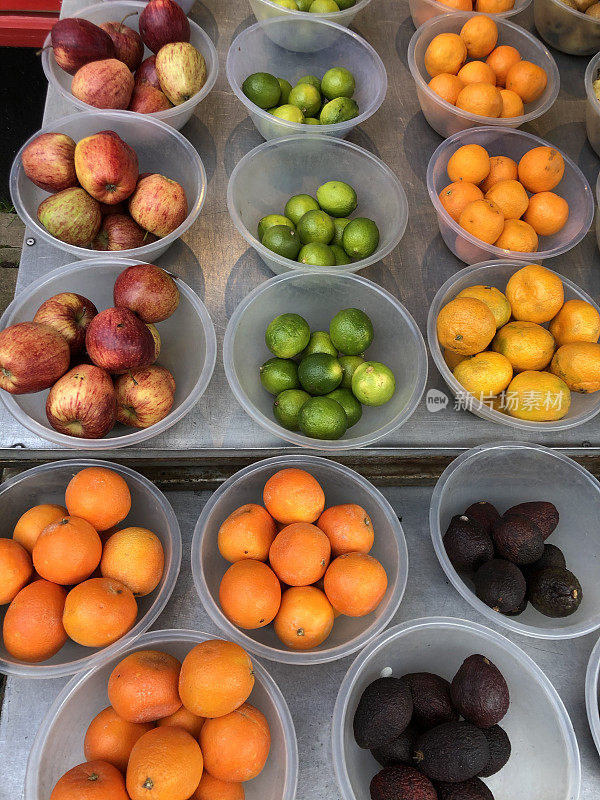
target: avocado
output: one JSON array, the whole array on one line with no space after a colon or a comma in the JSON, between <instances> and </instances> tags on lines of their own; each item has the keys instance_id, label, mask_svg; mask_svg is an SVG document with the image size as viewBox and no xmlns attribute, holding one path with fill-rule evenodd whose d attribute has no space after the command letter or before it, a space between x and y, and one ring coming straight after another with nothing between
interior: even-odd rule
<instances>
[{"instance_id":1,"label":"avocado","mask_svg":"<svg viewBox=\"0 0 600 800\"><path fill-rule=\"evenodd\" d=\"M505 766L509 759L511 754L511 745L510 740L506 732L498 724L482 730L486 737L490 751L490 758L484 769L479 773L479 777L488 777L497 773Z\"/></svg>"},{"instance_id":2,"label":"avocado","mask_svg":"<svg viewBox=\"0 0 600 800\"><path fill-rule=\"evenodd\" d=\"M412 764L412 754L414 746L418 733L411 723L398 737L378 748L371 749L371 752L376 761L384 767L396 763Z\"/></svg>"},{"instance_id":3,"label":"avocado","mask_svg":"<svg viewBox=\"0 0 600 800\"><path fill-rule=\"evenodd\" d=\"M552 544L545 544L543 553L541 558L531 564L524 567L523 572L527 581L536 572L546 568L553 567L566 568L566 560L564 555L560 548Z\"/></svg>"},{"instance_id":4,"label":"avocado","mask_svg":"<svg viewBox=\"0 0 600 800\"><path fill-rule=\"evenodd\" d=\"M474 521L478 522L481 527L490 535L494 524L500 519L500 515L494 505L487 501L480 501L470 505L464 512L467 517Z\"/></svg>"},{"instance_id":5,"label":"avocado","mask_svg":"<svg viewBox=\"0 0 600 800\"><path fill-rule=\"evenodd\" d=\"M426 730L446 722L458 720L458 715L452 705L450 697L450 685L448 681L436 674L425 672L406 674L402 678L410 687L413 703L413 716L412 721L415 726L421 730Z\"/></svg>"},{"instance_id":6,"label":"avocado","mask_svg":"<svg viewBox=\"0 0 600 800\"><path fill-rule=\"evenodd\" d=\"M508 509L503 516L509 516L518 515L526 517L538 527L544 540L548 538L556 528L559 522L559 514L557 509L551 502L543 501L532 501L518 504Z\"/></svg>"},{"instance_id":7,"label":"avocado","mask_svg":"<svg viewBox=\"0 0 600 800\"><path fill-rule=\"evenodd\" d=\"M528 598L534 607L544 615L555 618L561 618L573 614L580 606L582 599L582 587L575 575L567 569L556 567L550 567L536 572L531 577L528 583Z\"/></svg>"},{"instance_id":8,"label":"avocado","mask_svg":"<svg viewBox=\"0 0 600 800\"><path fill-rule=\"evenodd\" d=\"M444 783L436 782L435 787L437 792L438 800L494 800L494 796L489 788L478 778L473 778L467 781L459 783Z\"/></svg>"},{"instance_id":9,"label":"avocado","mask_svg":"<svg viewBox=\"0 0 600 800\"><path fill-rule=\"evenodd\" d=\"M497 554L502 558L506 559L518 565L528 564L538 560L543 555L544 543L540 530L535 524L525 517L515 515L501 518L494 526L492 533L492 537Z\"/></svg>"},{"instance_id":10,"label":"avocado","mask_svg":"<svg viewBox=\"0 0 600 800\"><path fill-rule=\"evenodd\" d=\"M424 774L432 780L455 783L465 781L478 775L488 762L490 755L486 737L480 729L468 721L444 723L423 733L417 740L412 760Z\"/></svg>"},{"instance_id":11,"label":"avocado","mask_svg":"<svg viewBox=\"0 0 600 800\"><path fill-rule=\"evenodd\" d=\"M359 747L366 749L378 748L398 737L407 727L410 723L413 711L413 704L410 690L408 686L403 680L393 677L385 677L373 681L364 691L358 703L353 722L355 739Z\"/></svg>"},{"instance_id":12,"label":"avocado","mask_svg":"<svg viewBox=\"0 0 600 800\"><path fill-rule=\"evenodd\" d=\"M505 616L509 616L511 617L518 616L524 612L527 608L528 604L527 596L525 596L520 604L516 607L510 611L504 613Z\"/></svg>"},{"instance_id":13,"label":"avocado","mask_svg":"<svg viewBox=\"0 0 600 800\"><path fill-rule=\"evenodd\" d=\"M374 776L370 785L370 795L372 800L437 800L437 794L431 781L412 766L396 764L386 767Z\"/></svg>"},{"instance_id":14,"label":"avocado","mask_svg":"<svg viewBox=\"0 0 600 800\"><path fill-rule=\"evenodd\" d=\"M443 538L443 542L449 559L456 570L461 571L473 571L486 561L494 557L494 547L490 535L484 530L478 522L471 520L466 514L453 517Z\"/></svg>"},{"instance_id":15,"label":"avocado","mask_svg":"<svg viewBox=\"0 0 600 800\"><path fill-rule=\"evenodd\" d=\"M487 728L496 725L505 715L509 706L509 691L506 681L496 666L487 658L480 654L474 654L465 659L451 683L450 694L453 704L457 710L465 719L481 728Z\"/></svg>"},{"instance_id":16,"label":"avocado","mask_svg":"<svg viewBox=\"0 0 600 800\"><path fill-rule=\"evenodd\" d=\"M502 613L508 613L520 606L526 595L526 581L519 567L511 562L501 559L492 559L484 564L478 569L473 578L477 597L493 609Z\"/></svg>"}]
</instances>

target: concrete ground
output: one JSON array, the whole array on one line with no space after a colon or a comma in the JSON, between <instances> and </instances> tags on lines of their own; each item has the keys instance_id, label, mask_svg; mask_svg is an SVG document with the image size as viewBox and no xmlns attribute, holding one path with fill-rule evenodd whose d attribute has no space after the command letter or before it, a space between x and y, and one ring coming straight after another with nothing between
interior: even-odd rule
<instances>
[{"instance_id":1,"label":"concrete ground","mask_svg":"<svg viewBox=\"0 0 600 800\"><path fill-rule=\"evenodd\" d=\"M0 314L4 312L14 295L18 269L23 241L25 226L14 212L10 213L0 213Z\"/></svg>"}]
</instances>

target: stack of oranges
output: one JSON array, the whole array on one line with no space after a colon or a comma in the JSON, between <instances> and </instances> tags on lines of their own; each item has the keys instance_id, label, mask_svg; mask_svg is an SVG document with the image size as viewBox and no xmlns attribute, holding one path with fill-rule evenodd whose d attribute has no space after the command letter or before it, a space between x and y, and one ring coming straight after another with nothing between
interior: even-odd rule
<instances>
[{"instance_id":1,"label":"stack of oranges","mask_svg":"<svg viewBox=\"0 0 600 800\"><path fill-rule=\"evenodd\" d=\"M462 11L474 11L491 14L496 14L505 12L513 9L516 0L436 0L441 4L452 9Z\"/></svg>"},{"instance_id":2,"label":"stack of oranges","mask_svg":"<svg viewBox=\"0 0 600 800\"><path fill-rule=\"evenodd\" d=\"M236 644L221 640L207 640L195 646L181 662L171 654L155 650L140 650L125 657L114 669L108 680L109 705L91 721L84 739L85 762L64 773L54 788L49 800L80 800L93 797L103 800L243 800L245 795L243 783L256 777L262 770L268 758L271 741L269 725L264 715L248 701L254 687L254 675L251 661L246 652Z\"/></svg>"},{"instance_id":3,"label":"stack of oranges","mask_svg":"<svg viewBox=\"0 0 600 800\"><path fill-rule=\"evenodd\" d=\"M225 573L220 584L219 599L223 612L232 623L243 629L257 629L273 623L277 636L291 650L309 650L322 644L330 634L337 615L360 617L372 613L386 594L388 577L382 565L369 554L374 542L373 524L367 512L356 504L337 505L325 509L325 494L320 484L310 473L297 468L279 470L264 484L263 505L247 504L235 510L222 524L218 533L218 547L222 556L232 564Z\"/></svg>"},{"instance_id":4,"label":"stack of oranges","mask_svg":"<svg viewBox=\"0 0 600 800\"><path fill-rule=\"evenodd\" d=\"M16 659L31 663L44 661L57 654L69 638L80 645L96 648L110 645L129 631L135 623L138 611L136 598L150 594L159 584L163 574L164 554L160 539L151 531L138 527L126 527L115 531L111 530L127 517L131 509L131 494L125 478L113 471L102 467L89 467L75 474L66 488L64 506L46 503L32 507L19 518L13 532L13 538L0 538L0 604L9 604L3 621L3 640L8 653Z\"/></svg>"}]
</instances>

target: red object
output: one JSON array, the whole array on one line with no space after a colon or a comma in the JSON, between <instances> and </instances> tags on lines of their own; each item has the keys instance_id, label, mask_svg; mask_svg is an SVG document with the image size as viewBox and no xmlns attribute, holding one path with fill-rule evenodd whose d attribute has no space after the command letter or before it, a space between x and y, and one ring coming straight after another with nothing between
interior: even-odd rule
<instances>
[{"instance_id":1,"label":"red object","mask_svg":"<svg viewBox=\"0 0 600 800\"><path fill-rule=\"evenodd\" d=\"M0 0L0 46L41 48L47 36L59 17L61 5L61 0Z\"/></svg>"}]
</instances>

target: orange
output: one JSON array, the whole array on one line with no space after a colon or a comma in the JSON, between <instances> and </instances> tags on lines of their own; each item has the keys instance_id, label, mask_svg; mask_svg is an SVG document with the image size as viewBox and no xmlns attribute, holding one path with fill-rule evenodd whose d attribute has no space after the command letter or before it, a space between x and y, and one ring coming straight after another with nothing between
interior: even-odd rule
<instances>
[{"instance_id":1,"label":"orange","mask_svg":"<svg viewBox=\"0 0 600 800\"><path fill-rule=\"evenodd\" d=\"M556 316L550 321L549 328L550 333L554 336L557 346L560 347L565 344L578 341L597 342L600 335L600 313L589 303L578 298L566 301Z\"/></svg>"},{"instance_id":2,"label":"orange","mask_svg":"<svg viewBox=\"0 0 600 800\"><path fill-rule=\"evenodd\" d=\"M472 11L472 0L436 0L443 5L456 10L461 10Z\"/></svg>"},{"instance_id":3,"label":"orange","mask_svg":"<svg viewBox=\"0 0 600 800\"><path fill-rule=\"evenodd\" d=\"M438 314L437 323L437 331L438 339L442 347L462 355L472 355L485 349L492 340L496 331L496 324L494 316L489 307L480 300L474 298L457 297L444 306Z\"/></svg>"},{"instance_id":4,"label":"orange","mask_svg":"<svg viewBox=\"0 0 600 800\"><path fill-rule=\"evenodd\" d=\"M475 184L464 181L459 181L451 183L440 192L439 197L441 203L450 216L457 222L466 205L475 200L483 199L483 192Z\"/></svg>"},{"instance_id":5,"label":"orange","mask_svg":"<svg viewBox=\"0 0 600 800\"><path fill-rule=\"evenodd\" d=\"M502 212L498 206L492 201L487 199L472 202L465 207L458 221L460 226L469 233L475 237L489 244L493 244L501 234L504 228L505 222Z\"/></svg>"},{"instance_id":6,"label":"orange","mask_svg":"<svg viewBox=\"0 0 600 800\"><path fill-rule=\"evenodd\" d=\"M518 176L525 189L533 194L554 189L562 180L565 166L563 156L555 149L546 145L533 148L523 155L518 164Z\"/></svg>"},{"instance_id":7,"label":"orange","mask_svg":"<svg viewBox=\"0 0 600 800\"><path fill-rule=\"evenodd\" d=\"M314 477L304 470L296 468L287 468L279 471L268 479L263 490L263 500L267 510L276 521L287 524L298 522L314 522L323 511L325 500L323 489Z\"/></svg>"},{"instance_id":8,"label":"orange","mask_svg":"<svg viewBox=\"0 0 600 800\"><path fill-rule=\"evenodd\" d=\"M218 780L205 771L196 790L190 800L245 800L245 794L243 784L239 782L229 782Z\"/></svg>"},{"instance_id":9,"label":"orange","mask_svg":"<svg viewBox=\"0 0 600 800\"><path fill-rule=\"evenodd\" d=\"M448 162L447 167L447 172L449 177L452 182L461 181L477 184L486 178L490 170L490 159L486 150L479 145L473 144L468 144L460 147L453 153Z\"/></svg>"},{"instance_id":10,"label":"orange","mask_svg":"<svg viewBox=\"0 0 600 800\"><path fill-rule=\"evenodd\" d=\"M123 776L116 767L104 761L96 760L81 764L71 769L61 777L54 787L50 796L50 800L129 800Z\"/></svg>"},{"instance_id":11,"label":"orange","mask_svg":"<svg viewBox=\"0 0 600 800\"><path fill-rule=\"evenodd\" d=\"M550 191L544 191L530 196L528 209L523 217L524 221L531 225L539 236L547 236L556 234L565 226L569 216L569 205L565 199Z\"/></svg>"},{"instance_id":12,"label":"orange","mask_svg":"<svg viewBox=\"0 0 600 800\"><path fill-rule=\"evenodd\" d=\"M18 593L29 581L33 575L33 567L31 557L24 547L12 539L0 538L0 605L11 603Z\"/></svg>"},{"instance_id":13,"label":"orange","mask_svg":"<svg viewBox=\"0 0 600 800\"><path fill-rule=\"evenodd\" d=\"M512 118L522 116L525 112L523 102L517 93L508 89L501 89L500 93L502 101L502 110L500 114L500 118Z\"/></svg>"},{"instance_id":14,"label":"orange","mask_svg":"<svg viewBox=\"0 0 600 800\"><path fill-rule=\"evenodd\" d=\"M428 84L429 88L446 101L454 105L458 96L464 85L463 81L456 75L448 73L440 73L432 78Z\"/></svg>"},{"instance_id":15,"label":"orange","mask_svg":"<svg viewBox=\"0 0 600 800\"><path fill-rule=\"evenodd\" d=\"M475 7L475 11L482 13L500 13L513 9L515 0L476 0Z\"/></svg>"},{"instance_id":16,"label":"orange","mask_svg":"<svg viewBox=\"0 0 600 800\"><path fill-rule=\"evenodd\" d=\"M325 592L333 607L342 614L352 617L360 617L369 614L377 608L386 593L388 582L385 570L379 561L369 555L360 553L348 553L338 557L332 562L325 575L324 582Z\"/></svg>"},{"instance_id":17,"label":"orange","mask_svg":"<svg viewBox=\"0 0 600 800\"><path fill-rule=\"evenodd\" d=\"M213 777L226 782L243 782L255 778L262 770L268 758L271 741L269 726L265 717L258 709L245 702L240 708L220 718L207 720L200 734L200 744L204 758L206 771Z\"/></svg>"},{"instance_id":18,"label":"orange","mask_svg":"<svg viewBox=\"0 0 600 800\"><path fill-rule=\"evenodd\" d=\"M514 377L509 386L505 395L505 411L511 416L521 419L533 421L553 421L561 419L567 414L571 401L570 391L566 384L559 378L545 371L524 371Z\"/></svg>"},{"instance_id":19,"label":"orange","mask_svg":"<svg viewBox=\"0 0 600 800\"><path fill-rule=\"evenodd\" d=\"M261 561L267 561L270 546L277 533L276 525L270 514L260 505L250 503L242 506L231 513L224 521L219 528L217 542L219 551L224 558L231 563L244 559L251 559Z\"/></svg>"},{"instance_id":20,"label":"orange","mask_svg":"<svg viewBox=\"0 0 600 800\"><path fill-rule=\"evenodd\" d=\"M492 156L490 159L490 170L488 176L480 184L480 188L483 193L487 192L494 185L500 181L507 180L516 180L518 176L518 170L517 163L512 159L505 156Z\"/></svg>"},{"instance_id":21,"label":"orange","mask_svg":"<svg viewBox=\"0 0 600 800\"><path fill-rule=\"evenodd\" d=\"M521 55L517 49L508 45L500 45L493 50L487 57L486 62L494 71L496 75L496 85L500 87L505 87L506 83L506 77L509 70L512 66L521 60Z\"/></svg>"},{"instance_id":22,"label":"orange","mask_svg":"<svg viewBox=\"0 0 600 800\"><path fill-rule=\"evenodd\" d=\"M506 88L513 91L520 96L524 104L529 104L540 98L546 88L547 82L547 74L543 68L526 60L521 60L511 66L506 76Z\"/></svg>"},{"instance_id":23,"label":"orange","mask_svg":"<svg viewBox=\"0 0 600 800\"><path fill-rule=\"evenodd\" d=\"M203 772L203 756L198 742L185 729L174 727L157 727L143 735L133 747L127 768L126 779L127 791L131 800L188 800L198 786Z\"/></svg>"},{"instance_id":24,"label":"orange","mask_svg":"<svg viewBox=\"0 0 600 800\"><path fill-rule=\"evenodd\" d=\"M513 321L502 327L497 333L492 343L492 349L508 358L515 372L534 370L542 370L549 364L554 352L555 344L554 339L547 329L536 323L527 321Z\"/></svg>"},{"instance_id":25,"label":"orange","mask_svg":"<svg viewBox=\"0 0 600 800\"><path fill-rule=\"evenodd\" d=\"M468 356L458 354L444 348L442 354L445 362L452 372L456 366Z\"/></svg>"},{"instance_id":26,"label":"orange","mask_svg":"<svg viewBox=\"0 0 600 800\"><path fill-rule=\"evenodd\" d=\"M178 690L178 686L181 664L174 656L160 651L150 650L141 650L130 654L121 660L113 670L108 680L108 698L115 711L124 719L133 723L143 723L152 722L175 713L181 706Z\"/></svg>"},{"instance_id":27,"label":"orange","mask_svg":"<svg viewBox=\"0 0 600 800\"><path fill-rule=\"evenodd\" d=\"M465 62L467 57L467 52L465 44L458 34L450 33L441 33L432 39L427 48L424 57L425 69L432 78L441 73L445 73L456 74Z\"/></svg>"},{"instance_id":28,"label":"orange","mask_svg":"<svg viewBox=\"0 0 600 800\"><path fill-rule=\"evenodd\" d=\"M570 390L580 393L592 393L600 390L600 344L589 342L573 342L561 346L556 352L552 360L550 370L557 376L566 383Z\"/></svg>"},{"instance_id":29,"label":"orange","mask_svg":"<svg viewBox=\"0 0 600 800\"><path fill-rule=\"evenodd\" d=\"M102 467L90 467L80 471L72 478L67 487L65 495L65 502L70 515L80 517L92 524L97 531L104 531L123 521L131 509L131 495L125 479L115 471Z\"/></svg>"},{"instance_id":30,"label":"orange","mask_svg":"<svg viewBox=\"0 0 600 800\"><path fill-rule=\"evenodd\" d=\"M194 714L186 709L183 705L178 710L171 714L156 721L157 726L174 727L181 727L197 739L201 729L205 721L205 718Z\"/></svg>"},{"instance_id":31,"label":"orange","mask_svg":"<svg viewBox=\"0 0 600 800\"><path fill-rule=\"evenodd\" d=\"M462 290L457 296L459 298L466 297L480 300L486 304L490 309L495 319L496 328L499 328L508 322L511 316L511 308L507 298L500 290L495 287L486 285L476 285Z\"/></svg>"},{"instance_id":32,"label":"orange","mask_svg":"<svg viewBox=\"0 0 600 800\"><path fill-rule=\"evenodd\" d=\"M506 180L497 182L486 194L485 198L494 202L502 212L505 220L514 219L519 219L525 212L528 206L529 200L527 193L521 184L515 180Z\"/></svg>"},{"instance_id":33,"label":"orange","mask_svg":"<svg viewBox=\"0 0 600 800\"><path fill-rule=\"evenodd\" d=\"M277 613L281 600L281 588L279 580L273 570L263 562L245 559L231 565L222 578L219 589L219 601L225 616L234 624L241 628L250 630L263 627L271 622Z\"/></svg>"},{"instance_id":34,"label":"orange","mask_svg":"<svg viewBox=\"0 0 600 800\"><path fill-rule=\"evenodd\" d=\"M482 16L475 16L468 19L461 29L460 36L466 44L468 58L479 59L486 57L493 51L496 46L498 35L498 29L496 24L490 17Z\"/></svg>"},{"instance_id":35,"label":"orange","mask_svg":"<svg viewBox=\"0 0 600 800\"><path fill-rule=\"evenodd\" d=\"M129 722L123 719L109 706L97 714L88 727L84 740L84 754L88 761L99 760L108 762L124 773L126 769L130 754L134 745L142 735L153 728L153 724L138 724Z\"/></svg>"},{"instance_id":36,"label":"orange","mask_svg":"<svg viewBox=\"0 0 600 800\"><path fill-rule=\"evenodd\" d=\"M344 504L331 507L325 510L317 522L318 527L327 535L331 545L331 552L334 558L346 552L361 552L368 553L372 548L374 541L373 523L364 508L356 504Z\"/></svg>"},{"instance_id":37,"label":"orange","mask_svg":"<svg viewBox=\"0 0 600 800\"><path fill-rule=\"evenodd\" d=\"M52 523L42 531L35 544L33 551L33 563L38 574L47 580L64 585L72 585L83 581L92 574L100 562L102 554L102 543L98 534L89 522L77 517L71 516L62 518Z\"/></svg>"},{"instance_id":38,"label":"orange","mask_svg":"<svg viewBox=\"0 0 600 800\"><path fill-rule=\"evenodd\" d=\"M334 609L322 590L313 586L291 587L283 593L281 606L274 623L275 632L279 639L289 648L295 650L309 650L317 647L325 641L331 632L335 618Z\"/></svg>"},{"instance_id":39,"label":"orange","mask_svg":"<svg viewBox=\"0 0 600 800\"><path fill-rule=\"evenodd\" d=\"M505 290L515 319L539 323L549 322L557 315L564 303L564 288L560 276L540 265L530 264L518 270L510 277Z\"/></svg>"},{"instance_id":40,"label":"orange","mask_svg":"<svg viewBox=\"0 0 600 800\"><path fill-rule=\"evenodd\" d=\"M196 715L211 718L228 714L243 704L251 694L254 684L254 675L252 663L246 651L236 643L214 639L205 641L197 645L191 650L183 661L179 681L179 694L185 707Z\"/></svg>"},{"instance_id":41,"label":"orange","mask_svg":"<svg viewBox=\"0 0 600 800\"><path fill-rule=\"evenodd\" d=\"M510 219L512 220L506 220L502 233L494 243L496 247L513 252L534 253L538 250L538 238L533 228L525 222L521 220Z\"/></svg>"},{"instance_id":42,"label":"orange","mask_svg":"<svg viewBox=\"0 0 600 800\"><path fill-rule=\"evenodd\" d=\"M67 515L67 509L60 505L48 504L43 504L32 507L20 517L15 526L13 533L13 538L17 541L31 554L36 541L41 531L53 522Z\"/></svg>"},{"instance_id":43,"label":"orange","mask_svg":"<svg viewBox=\"0 0 600 800\"><path fill-rule=\"evenodd\" d=\"M493 84L486 82L469 83L460 93L456 101L456 107L473 114L495 118L499 117L503 109L501 93Z\"/></svg>"},{"instance_id":44,"label":"orange","mask_svg":"<svg viewBox=\"0 0 600 800\"><path fill-rule=\"evenodd\" d=\"M453 371L454 376L466 391L483 400L497 395L506 389L513 377L513 369L509 360L499 353L487 351L465 358Z\"/></svg>"},{"instance_id":45,"label":"orange","mask_svg":"<svg viewBox=\"0 0 600 800\"><path fill-rule=\"evenodd\" d=\"M137 527L129 527L116 532L105 542L100 565L101 572L104 577L114 578L129 587L135 596L143 597L151 593L159 584L163 575L164 563L164 553L161 541L153 532L145 528Z\"/></svg>"},{"instance_id":46,"label":"orange","mask_svg":"<svg viewBox=\"0 0 600 800\"><path fill-rule=\"evenodd\" d=\"M68 635L77 643L89 647L104 647L115 642L131 629L135 623L137 615L137 603L130 589L118 581L106 578L92 578L71 589L66 599L63 617L63 623Z\"/></svg>"},{"instance_id":47,"label":"orange","mask_svg":"<svg viewBox=\"0 0 600 800\"><path fill-rule=\"evenodd\" d=\"M466 85L480 83L490 84L495 87L496 81L496 77L494 71L484 61L478 60L474 60L466 63L459 71L457 77Z\"/></svg>"},{"instance_id":48,"label":"orange","mask_svg":"<svg viewBox=\"0 0 600 800\"><path fill-rule=\"evenodd\" d=\"M269 557L271 566L280 580L291 586L305 586L316 582L324 575L330 560L331 552L331 546L328 538L323 531L314 525L305 523L295 523L284 528L276 537L270 549Z\"/></svg>"},{"instance_id":49,"label":"orange","mask_svg":"<svg viewBox=\"0 0 600 800\"><path fill-rule=\"evenodd\" d=\"M67 594L63 587L44 580L37 580L20 590L6 611L3 623L3 636L4 646L11 656L22 661L31 662L40 662L50 658L60 650L68 639L62 621L63 611Z\"/></svg>"}]
</instances>

